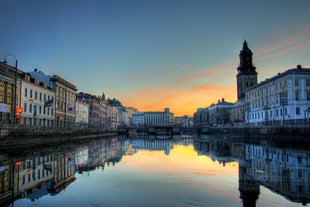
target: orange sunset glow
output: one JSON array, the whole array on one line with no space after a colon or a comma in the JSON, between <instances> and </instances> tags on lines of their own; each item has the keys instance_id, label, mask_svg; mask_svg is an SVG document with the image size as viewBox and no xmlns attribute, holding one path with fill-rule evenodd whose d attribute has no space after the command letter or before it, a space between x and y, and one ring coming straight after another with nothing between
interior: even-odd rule
<instances>
[{"instance_id":1,"label":"orange sunset glow","mask_svg":"<svg viewBox=\"0 0 310 207\"><path fill-rule=\"evenodd\" d=\"M195 174L200 175L221 175L225 174L238 175L238 162L225 163L225 170L223 170L223 163L218 163L218 161L214 161L209 157L204 155L202 156L198 156L197 151L194 150L193 146L189 146L175 145L173 149L170 150L169 156L165 155L164 151L139 151L135 154L130 156L124 156L121 163L125 163L132 168L137 169L141 171L155 165L158 172L168 172L180 169L184 171L188 170L192 170ZM136 159L131 156L138 156L140 159Z\"/></svg>"}]
</instances>

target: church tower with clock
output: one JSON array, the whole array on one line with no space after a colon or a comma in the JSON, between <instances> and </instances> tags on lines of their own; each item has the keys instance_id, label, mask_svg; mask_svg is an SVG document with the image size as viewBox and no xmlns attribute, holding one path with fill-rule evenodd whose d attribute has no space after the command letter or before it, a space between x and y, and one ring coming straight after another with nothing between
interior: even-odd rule
<instances>
[{"instance_id":1,"label":"church tower with clock","mask_svg":"<svg viewBox=\"0 0 310 207\"><path fill-rule=\"evenodd\" d=\"M239 54L240 62L240 63L237 69L238 70L237 79L237 91L238 101L245 100L245 91L249 88L257 84L257 76L256 67L253 66L253 62L252 58L253 54L251 50L248 47L246 40L244 40L243 45L243 47Z\"/></svg>"}]
</instances>

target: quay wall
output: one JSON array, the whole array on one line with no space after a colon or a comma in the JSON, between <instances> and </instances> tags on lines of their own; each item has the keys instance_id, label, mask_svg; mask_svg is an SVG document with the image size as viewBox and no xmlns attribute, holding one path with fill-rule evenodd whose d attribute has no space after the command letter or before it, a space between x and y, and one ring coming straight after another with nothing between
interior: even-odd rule
<instances>
[{"instance_id":1,"label":"quay wall","mask_svg":"<svg viewBox=\"0 0 310 207\"><path fill-rule=\"evenodd\" d=\"M86 139L105 138L112 137L117 135L117 131L107 131L102 129L92 128L61 128L57 127L53 128L49 127L17 127L13 128L0 128L0 150L19 149L42 146L50 146L69 143L78 143L78 142Z\"/></svg>"},{"instance_id":2,"label":"quay wall","mask_svg":"<svg viewBox=\"0 0 310 207\"><path fill-rule=\"evenodd\" d=\"M259 137L284 137L284 136L289 138L289 137L309 139L310 141L310 126L267 126L253 127L247 126L245 127L210 127L209 130L209 134L226 134L239 135L245 137L254 137L252 138Z\"/></svg>"}]
</instances>

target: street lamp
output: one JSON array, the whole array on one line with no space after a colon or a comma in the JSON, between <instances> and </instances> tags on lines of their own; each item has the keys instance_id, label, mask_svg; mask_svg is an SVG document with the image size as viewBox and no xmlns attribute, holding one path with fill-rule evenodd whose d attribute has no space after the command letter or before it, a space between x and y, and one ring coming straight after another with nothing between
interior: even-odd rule
<instances>
[{"instance_id":1,"label":"street lamp","mask_svg":"<svg viewBox=\"0 0 310 207\"><path fill-rule=\"evenodd\" d=\"M14 82L15 80L14 92L13 109L13 115L12 122L13 120L13 125L15 125L16 121L16 113L17 97L16 99L17 93L17 82L18 62L17 58L13 54L9 54L5 56L3 63L6 64L7 64L7 57L11 56L12 57L15 59L15 78Z\"/></svg>"}]
</instances>

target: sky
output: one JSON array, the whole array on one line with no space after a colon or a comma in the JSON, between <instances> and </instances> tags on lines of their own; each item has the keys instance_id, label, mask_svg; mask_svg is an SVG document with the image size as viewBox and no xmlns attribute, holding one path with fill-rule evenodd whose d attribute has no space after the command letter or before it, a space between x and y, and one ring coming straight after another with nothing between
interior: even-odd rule
<instances>
[{"instance_id":1,"label":"sky","mask_svg":"<svg viewBox=\"0 0 310 207\"><path fill-rule=\"evenodd\" d=\"M253 62L256 67L259 82L300 64L304 67L310 68L310 0L222 0L216 1L212 0L52 0L0 0L1 5L0 20L1 29L0 38L0 61L8 54L13 54L18 61L18 68L28 73L36 68L48 75L58 75L76 85L78 92L84 92L99 96L104 92L107 98L117 98L123 106L136 108L140 111L163 111L167 106L175 116L192 115L200 107L206 107L222 98L230 102L237 102L236 77L240 51L245 38L253 54ZM8 56L8 63L14 66L14 58Z\"/></svg>"}]
</instances>

